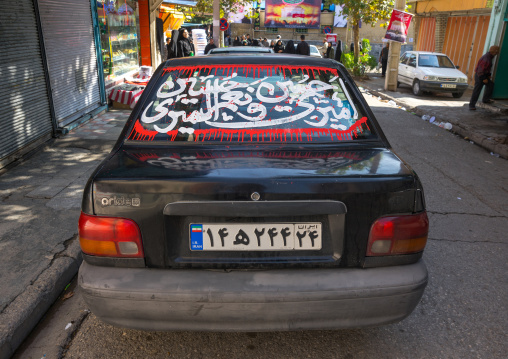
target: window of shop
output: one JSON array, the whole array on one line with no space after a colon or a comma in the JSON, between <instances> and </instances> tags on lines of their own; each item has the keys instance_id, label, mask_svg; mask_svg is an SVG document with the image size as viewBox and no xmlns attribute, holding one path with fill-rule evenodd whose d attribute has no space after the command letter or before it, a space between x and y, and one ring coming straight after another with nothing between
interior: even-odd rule
<instances>
[{"instance_id":1,"label":"window of shop","mask_svg":"<svg viewBox=\"0 0 508 359\"><path fill-rule=\"evenodd\" d=\"M106 81L113 80L130 72L138 70L140 65L139 61L140 57L139 52L139 9L137 0L98 0L97 6L101 35L101 40L102 56L104 75Z\"/></svg>"}]
</instances>

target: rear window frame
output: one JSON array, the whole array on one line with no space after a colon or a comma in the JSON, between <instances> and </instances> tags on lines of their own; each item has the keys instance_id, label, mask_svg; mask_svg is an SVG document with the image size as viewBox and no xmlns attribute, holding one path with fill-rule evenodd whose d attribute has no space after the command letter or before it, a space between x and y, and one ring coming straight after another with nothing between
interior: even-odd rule
<instances>
[{"instance_id":1,"label":"rear window frame","mask_svg":"<svg viewBox=\"0 0 508 359\"><path fill-rule=\"evenodd\" d=\"M365 146L371 148L391 148L389 143L372 111L366 102L355 83L343 66L334 60L327 60L330 69L336 70L343 81L344 88L351 97L356 107L364 113L367 119L370 130L374 136L372 138L349 140L339 140L318 142L306 141L299 142L297 141L249 142L227 141L170 141L166 140L150 141L129 140L129 135L140 117L145 107L149 105L152 98L152 94L157 91L162 83L162 77L169 67L190 67L205 66L208 64L200 62L196 64L181 65L173 64L169 61L160 65L141 97L134 109L115 146L116 149L120 146L135 147L164 147L197 146L201 147L206 146L234 146L237 148L243 146L261 146L265 147L274 146L283 146L287 147L302 146L319 147L342 146ZM266 62L256 63L230 61L232 57L228 57L226 61L212 64L212 66L230 65L239 67L244 66L254 66L258 65L269 66L277 66ZM322 64L315 64L303 65L302 63L301 67L323 67ZM153 81L156 77L157 81Z\"/></svg>"}]
</instances>

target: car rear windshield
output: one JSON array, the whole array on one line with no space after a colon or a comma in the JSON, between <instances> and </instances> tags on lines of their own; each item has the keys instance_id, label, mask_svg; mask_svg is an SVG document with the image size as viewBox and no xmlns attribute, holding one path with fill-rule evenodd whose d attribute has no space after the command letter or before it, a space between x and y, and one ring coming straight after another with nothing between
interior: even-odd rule
<instances>
[{"instance_id":1,"label":"car rear windshield","mask_svg":"<svg viewBox=\"0 0 508 359\"><path fill-rule=\"evenodd\" d=\"M435 55L421 54L420 56L419 54L418 65L421 67L430 67L451 68L455 68L453 64L450 59L446 56L442 55Z\"/></svg>"},{"instance_id":2,"label":"car rear windshield","mask_svg":"<svg viewBox=\"0 0 508 359\"><path fill-rule=\"evenodd\" d=\"M354 141L377 138L372 125L359 106L359 100L348 93L337 69L325 67L311 67L272 65L216 65L189 67L166 67L162 74L128 136L129 141L176 141L225 142L305 142Z\"/></svg>"}]
</instances>

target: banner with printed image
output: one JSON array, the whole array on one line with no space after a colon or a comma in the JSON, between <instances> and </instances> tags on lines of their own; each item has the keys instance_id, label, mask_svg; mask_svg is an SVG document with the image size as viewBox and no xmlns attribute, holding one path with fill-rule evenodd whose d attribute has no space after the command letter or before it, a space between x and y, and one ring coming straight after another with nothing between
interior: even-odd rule
<instances>
[{"instance_id":1,"label":"banner with printed image","mask_svg":"<svg viewBox=\"0 0 508 359\"><path fill-rule=\"evenodd\" d=\"M265 27L298 28L319 29L320 27L321 0L265 0Z\"/></svg>"},{"instance_id":2,"label":"banner with printed image","mask_svg":"<svg viewBox=\"0 0 508 359\"><path fill-rule=\"evenodd\" d=\"M343 5L336 5L335 10L334 23L334 27L337 27L342 28L347 27L347 16L345 15L343 15L342 11L344 7Z\"/></svg>"},{"instance_id":3,"label":"banner with printed image","mask_svg":"<svg viewBox=\"0 0 508 359\"><path fill-rule=\"evenodd\" d=\"M411 22L413 15L409 13L399 10L394 9L391 16L390 22L387 28L387 31L384 38L393 41L404 43L406 42L407 35L409 26Z\"/></svg>"}]
</instances>

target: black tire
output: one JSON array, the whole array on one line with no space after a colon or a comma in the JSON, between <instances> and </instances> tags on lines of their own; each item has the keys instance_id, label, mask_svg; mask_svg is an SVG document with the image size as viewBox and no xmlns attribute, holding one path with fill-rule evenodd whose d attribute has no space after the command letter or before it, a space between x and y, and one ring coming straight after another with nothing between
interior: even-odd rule
<instances>
[{"instance_id":1,"label":"black tire","mask_svg":"<svg viewBox=\"0 0 508 359\"><path fill-rule=\"evenodd\" d=\"M413 81L412 91L415 96L420 96L422 95L422 91L420 87L419 81L417 79Z\"/></svg>"},{"instance_id":2,"label":"black tire","mask_svg":"<svg viewBox=\"0 0 508 359\"><path fill-rule=\"evenodd\" d=\"M459 92L461 93L452 93L453 98L461 98L463 96L464 92Z\"/></svg>"}]
</instances>

